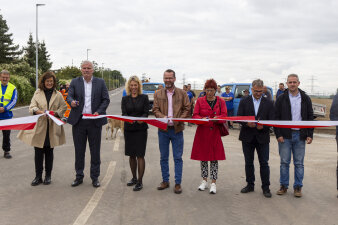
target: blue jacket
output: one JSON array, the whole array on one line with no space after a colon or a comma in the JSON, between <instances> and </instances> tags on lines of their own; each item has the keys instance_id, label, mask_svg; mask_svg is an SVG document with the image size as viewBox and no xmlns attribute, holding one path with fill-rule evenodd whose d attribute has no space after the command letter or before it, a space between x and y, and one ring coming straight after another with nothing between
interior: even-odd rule
<instances>
[{"instance_id":1,"label":"blue jacket","mask_svg":"<svg viewBox=\"0 0 338 225\"><path fill-rule=\"evenodd\" d=\"M17 89L14 89L12 97L10 102L3 108L6 110L2 113L0 113L0 120L6 119L10 119L13 117L13 113L10 110L15 107L17 100L18 95L17 94ZM3 86L1 83L2 93L5 93L7 88L7 86ZM1 107L3 107L3 105L0 106Z\"/></svg>"}]
</instances>

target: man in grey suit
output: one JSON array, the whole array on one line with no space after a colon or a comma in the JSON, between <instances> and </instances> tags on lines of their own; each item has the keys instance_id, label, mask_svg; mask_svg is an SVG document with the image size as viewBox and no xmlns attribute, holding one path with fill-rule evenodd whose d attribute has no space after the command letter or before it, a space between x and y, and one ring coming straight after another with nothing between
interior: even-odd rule
<instances>
[{"instance_id":1,"label":"man in grey suit","mask_svg":"<svg viewBox=\"0 0 338 225\"><path fill-rule=\"evenodd\" d=\"M85 155L87 139L88 139L91 157L91 162L90 175L93 187L99 187L100 185L98 178L100 174L100 151L102 126L107 123L107 118L93 119L82 119L82 114L90 114L99 115L106 114L106 110L110 102L108 91L103 79L93 77L93 73L94 71L92 62L88 61L83 61L81 67L82 77L74 78L71 82L68 93L67 102L71 107L71 111L67 122L73 126L72 128L73 140L75 148L75 162L76 178L71 185L74 187L80 185L83 181L84 173L83 173L85 162Z\"/></svg>"}]
</instances>

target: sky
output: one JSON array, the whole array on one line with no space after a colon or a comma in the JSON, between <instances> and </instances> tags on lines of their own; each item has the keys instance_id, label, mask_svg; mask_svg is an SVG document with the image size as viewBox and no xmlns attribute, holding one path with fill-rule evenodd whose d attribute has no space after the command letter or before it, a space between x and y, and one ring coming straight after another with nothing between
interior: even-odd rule
<instances>
[{"instance_id":1,"label":"sky","mask_svg":"<svg viewBox=\"0 0 338 225\"><path fill-rule=\"evenodd\" d=\"M220 84L232 82L251 82L259 77L268 85L274 88L281 82L285 82L288 74L295 73L300 77L300 88L310 93L333 94L338 87L338 0L279 0L179 0L131 0L127 1L117 0L42 0L38 1L26 0L0 0L0 13L7 22L16 44L25 45L31 31L35 41L36 29L36 3L47 5L39 7L38 35L40 41L44 40L53 65L53 69L72 65L77 66L87 58L87 48L89 60L94 60L102 67L119 70L126 77L145 74L152 81L160 82L166 69L170 68L176 70L177 86L182 86L184 77L186 83L196 84L196 88L201 88L206 79L213 78Z\"/></svg>"}]
</instances>

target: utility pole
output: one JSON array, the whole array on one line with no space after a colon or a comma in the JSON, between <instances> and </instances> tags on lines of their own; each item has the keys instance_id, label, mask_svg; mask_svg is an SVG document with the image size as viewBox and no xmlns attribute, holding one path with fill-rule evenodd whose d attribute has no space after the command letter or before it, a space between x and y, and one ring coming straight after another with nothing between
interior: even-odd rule
<instances>
[{"instance_id":1,"label":"utility pole","mask_svg":"<svg viewBox=\"0 0 338 225\"><path fill-rule=\"evenodd\" d=\"M193 90L196 90L196 81L194 81L193 84Z\"/></svg>"},{"instance_id":2,"label":"utility pole","mask_svg":"<svg viewBox=\"0 0 338 225\"><path fill-rule=\"evenodd\" d=\"M185 81L186 79L185 78L185 74L183 74L183 85L185 85Z\"/></svg>"},{"instance_id":3,"label":"utility pole","mask_svg":"<svg viewBox=\"0 0 338 225\"><path fill-rule=\"evenodd\" d=\"M311 82L311 93L313 96L314 92L314 85L315 87L314 82L316 80L312 74L311 79L309 79Z\"/></svg>"}]
</instances>

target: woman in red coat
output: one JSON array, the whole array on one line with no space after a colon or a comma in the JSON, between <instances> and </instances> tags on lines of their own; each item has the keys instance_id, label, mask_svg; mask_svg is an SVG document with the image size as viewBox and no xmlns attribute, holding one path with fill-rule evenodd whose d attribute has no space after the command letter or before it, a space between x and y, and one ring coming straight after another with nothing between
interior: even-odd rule
<instances>
[{"instance_id":1,"label":"woman in red coat","mask_svg":"<svg viewBox=\"0 0 338 225\"><path fill-rule=\"evenodd\" d=\"M210 188L210 193L215 195L216 191L216 183L218 171L218 160L225 160L225 154L220 132L219 126L222 125L220 121L211 121L206 124L198 125L195 136L191 155L191 159L201 161L201 175L203 179L200 186L199 185L199 190L204 191L208 186L207 180L208 174L208 161L210 161L210 178L212 181ZM206 96L199 98L196 103L193 114L193 118L199 119L212 118L222 117L227 116L227 111L225 101L217 96L214 95L217 89L217 83L212 79L206 81L204 88L206 91Z\"/></svg>"}]
</instances>

